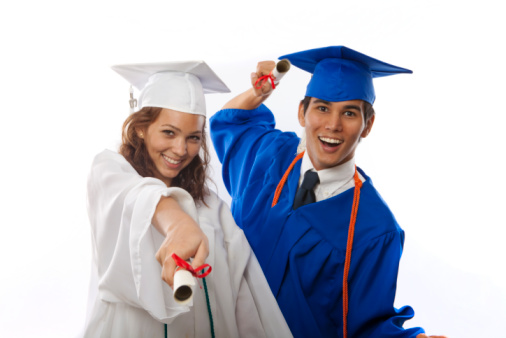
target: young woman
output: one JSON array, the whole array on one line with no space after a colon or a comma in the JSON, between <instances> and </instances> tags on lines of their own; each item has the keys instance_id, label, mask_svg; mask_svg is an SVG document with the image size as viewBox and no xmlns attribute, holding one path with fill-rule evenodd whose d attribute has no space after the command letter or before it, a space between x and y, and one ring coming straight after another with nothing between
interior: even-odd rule
<instances>
[{"instance_id":1,"label":"young woman","mask_svg":"<svg viewBox=\"0 0 506 338\"><path fill-rule=\"evenodd\" d=\"M270 337L287 337L291 334L264 277L261 269L242 232L236 225L227 205L206 187L206 171L209 161L205 129L205 108L204 93L229 91L205 63L201 62L126 65L113 68L140 90L138 110L128 117L123 126L122 144L119 153L107 150L97 155L92 166L88 183L88 208L92 231L93 265L88 314L84 337ZM191 265L200 274L199 267L206 263L212 267L212 272L195 286L192 303L182 305L174 300L172 286L177 264L175 254L184 261L193 258Z\"/></svg>"}]
</instances>

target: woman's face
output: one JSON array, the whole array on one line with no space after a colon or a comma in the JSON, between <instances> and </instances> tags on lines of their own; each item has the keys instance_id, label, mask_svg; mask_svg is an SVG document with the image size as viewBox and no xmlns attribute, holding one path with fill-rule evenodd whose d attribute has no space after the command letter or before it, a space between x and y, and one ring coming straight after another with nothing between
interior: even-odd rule
<instances>
[{"instance_id":1,"label":"woman's face","mask_svg":"<svg viewBox=\"0 0 506 338\"><path fill-rule=\"evenodd\" d=\"M202 134L205 120L204 116L180 112L163 108L157 119L144 131L137 131L139 137L143 138L149 155L155 166L155 177L160 179L165 182L167 186L171 186L172 181L199 153L202 141Z\"/></svg>"}]
</instances>

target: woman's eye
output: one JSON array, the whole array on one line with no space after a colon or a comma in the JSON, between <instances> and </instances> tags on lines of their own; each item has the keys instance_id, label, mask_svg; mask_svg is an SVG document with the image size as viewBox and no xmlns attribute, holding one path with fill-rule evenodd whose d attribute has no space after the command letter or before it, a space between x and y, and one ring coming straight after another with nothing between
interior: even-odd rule
<instances>
[{"instance_id":1,"label":"woman's eye","mask_svg":"<svg viewBox=\"0 0 506 338\"><path fill-rule=\"evenodd\" d=\"M167 135L174 135L174 132L170 130L163 130L162 132Z\"/></svg>"},{"instance_id":2,"label":"woman's eye","mask_svg":"<svg viewBox=\"0 0 506 338\"><path fill-rule=\"evenodd\" d=\"M201 137L199 136L191 136L190 139L194 141L199 142L201 139Z\"/></svg>"}]
</instances>

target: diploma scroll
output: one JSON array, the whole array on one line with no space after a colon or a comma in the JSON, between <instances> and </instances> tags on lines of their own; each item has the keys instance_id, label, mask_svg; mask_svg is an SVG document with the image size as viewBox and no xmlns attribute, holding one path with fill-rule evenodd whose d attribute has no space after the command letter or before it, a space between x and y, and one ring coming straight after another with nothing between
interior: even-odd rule
<instances>
[{"instance_id":1,"label":"diploma scroll","mask_svg":"<svg viewBox=\"0 0 506 338\"><path fill-rule=\"evenodd\" d=\"M195 284L195 278L202 278L206 277L210 273L212 269L209 264L204 264L194 269L189 262L185 261L174 253L173 252L172 257L175 261L177 266L176 271L174 275L174 283L173 294L174 300L178 303L182 305L192 305L193 288ZM199 271L203 271L200 274Z\"/></svg>"},{"instance_id":2,"label":"diploma scroll","mask_svg":"<svg viewBox=\"0 0 506 338\"><path fill-rule=\"evenodd\" d=\"M277 85L283 76L287 73L290 68L291 65L288 59L281 59L276 65L271 74L274 79L274 84Z\"/></svg>"},{"instance_id":3,"label":"diploma scroll","mask_svg":"<svg viewBox=\"0 0 506 338\"><path fill-rule=\"evenodd\" d=\"M192 273L185 269L179 268L176 272L174 276L174 288L173 295L174 299L178 304L185 305L192 301L193 294L193 290L195 283L195 279L192 274Z\"/></svg>"}]
</instances>

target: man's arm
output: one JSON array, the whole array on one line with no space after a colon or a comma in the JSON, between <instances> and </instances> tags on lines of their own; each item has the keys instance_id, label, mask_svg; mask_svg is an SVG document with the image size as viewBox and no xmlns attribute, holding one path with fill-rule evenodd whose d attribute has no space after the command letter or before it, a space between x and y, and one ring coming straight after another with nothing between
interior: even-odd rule
<instances>
[{"instance_id":1,"label":"man's arm","mask_svg":"<svg viewBox=\"0 0 506 338\"><path fill-rule=\"evenodd\" d=\"M252 73L250 78L252 87L226 103L223 109L210 118L211 137L218 157L223 166L223 179L228 191L234 199L242 194L252 181L261 180L267 168L262 167L265 161L260 162L256 160L264 152L268 152L273 157L280 145L285 145L288 137L294 139L296 135L285 135L275 128L275 119L269 109L262 104L273 91L272 86L269 80L258 81L262 76L270 74L275 66L275 61L264 61L258 63L256 72ZM231 209L234 209L234 201Z\"/></svg>"},{"instance_id":2,"label":"man's arm","mask_svg":"<svg viewBox=\"0 0 506 338\"><path fill-rule=\"evenodd\" d=\"M251 73L251 80L252 88L249 89L235 97L225 104L222 109L237 109L252 110L257 108L269 97L272 92L272 86L269 81L257 82L260 77L270 74L276 65L274 61L263 61L258 63L256 72Z\"/></svg>"}]
</instances>

